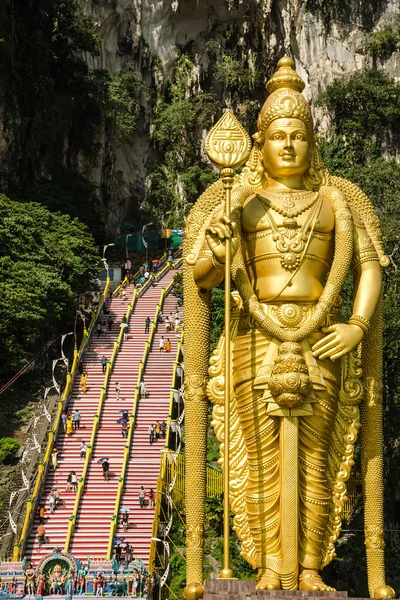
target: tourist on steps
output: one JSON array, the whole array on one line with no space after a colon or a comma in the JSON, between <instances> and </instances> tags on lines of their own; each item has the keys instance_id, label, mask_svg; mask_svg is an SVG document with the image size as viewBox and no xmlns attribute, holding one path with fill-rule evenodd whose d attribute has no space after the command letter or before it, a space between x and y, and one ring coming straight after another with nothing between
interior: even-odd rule
<instances>
[{"instance_id":1,"label":"tourist on steps","mask_svg":"<svg viewBox=\"0 0 400 600\"><path fill-rule=\"evenodd\" d=\"M66 427L66 432L67 436L71 436L73 432L73 421L71 416L69 416L67 420Z\"/></svg>"},{"instance_id":2,"label":"tourist on steps","mask_svg":"<svg viewBox=\"0 0 400 600\"><path fill-rule=\"evenodd\" d=\"M46 535L45 528L43 524L40 524L37 530L38 542L39 548L44 544L46 539Z\"/></svg>"},{"instance_id":3,"label":"tourist on steps","mask_svg":"<svg viewBox=\"0 0 400 600\"><path fill-rule=\"evenodd\" d=\"M125 533L128 529L129 521L129 514L127 511L123 513L122 518L122 522L121 520L123 530Z\"/></svg>"},{"instance_id":4,"label":"tourist on steps","mask_svg":"<svg viewBox=\"0 0 400 600\"><path fill-rule=\"evenodd\" d=\"M67 418L68 418L67 411L64 411L61 417L63 431L65 434L66 430L66 426Z\"/></svg>"},{"instance_id":5,"label":"tourist on steps","mask_svg":"<svg viewBox=\"0 0 400 600\"><path fill-rule=\"evenodd\" d=\"M53 447L51 458L51 463L55 471L58 465L57 459L58 455L58 451L56 447Z\"/></svg>"},{"instance_id":6,"label":"tourist on steps","mask_svg":"<svg viewBox=\"0 0 400 600\"><path fill-rule=\"evenodd\" d=\"M151 446L152 445L155 439L155 429L154 424L151 424L148 429L149 438L149 442Z\"/></svg>"},{"instance_id":7,"label":"tourist on steps","mask_svg":"<svg viewBox=\"0 0 400 600\"><path fill-rule=\"evenodd\" d=\"M46 509L44 504L40 504L38 508L38 511L40 524L44 524L45 520L45 515Z\"/></svg>"},{"instance_id":8,"label":"tourist on steps","mask_svg":"<svg viewBox=\"0 0 400 600\"><path fill-rule=\"evenodd\" d=\"M140 384L140 392L141 398L145 398L147 394L147 386L143 378Z\"/></svg>"},{"instance_id":9,"label":"tourist on steps","mask_svg":"<svg viewBox=\"0 0 400 600\"><path fill-rule=\"evenodd\" d=\"M152 508L154 507L155 503L155 493L153 489L154 488L150 488L148 495L149 501L149 507Z\"/></svg>"},{"instance_id":10,"label":"tourist on steps","mask_svg":"<svg viewBox=\"0 0 400 600\"><path fill-rule=\"evenodd\" d=\"M52 491L49 496L49 510L51 514L54 514L56 505L56 501L55 496Z\"/></svg>"},{"instance_id":11,"label":"tourist on steps","mask_svg":"<svg viewBox=\"0 0 400 600\"><path fill-rule=\"evenodd\" d=\"M164 421L161 424L161 433L164 440L166 438L167 424L164 419Z\"/></svg>"},{"instance_id":12,"label":"tourist on steps","mask_svg":"<svg viewBox=\"0 0 400 600\"><path fill-rule=\"evenodd\" d=\"M122 437L125 439L127 439L128 435L128 423L126 419L123 419L122 422L122 430L121 428Z\"/></svg>"},{"instance_id":13,"label":"tourist on steps","mask_svg":"<svg viewBox=\"0 0 400 600\"><path fill-rule=\"evenodd\" d=\"M77 485L78 485L76 472L72 470L71 475L71 488L72 492L76 493L77 491Z\"/></svg>"},{"instance_id":14,"label":"tourist on steps","mask_svg":"<svg viewBox=\"0 0 400 600\"><path fill-rule=\"evenodd\" d=\"M85 441L82 441L80 448L80 459L83 459L83 461L86 457L87 447L87 443L86 445Z\"/></svg>"},{"instance_id":15,"label":"tourist on steps","mask_svg":"<svg viewBox=\"0 0 400 600\"><path fill-rule=\"evenodd\" d=\"M103 475L104 481L107 481L108 483L109 477L109 463L107 460L102 463Z\"/></svg>"},{"instance_id":16,"label":"tourist on steps","mask_svg":"<svg viewBox=\"0 0 400 600\"><path fill-rule=\"evenodd\" d=\"M101 359L102 371L104 373L106 372L107 360L106 356L104 354Z\"/></svg>"},{"instance_id":17,"label":"tourist on steps","mask_svg":"<svg viewBox=\"0 0 400 600\"><path fill-rule=\"evenodd\" d=\"M87 389L87 372L84 370L81 376L81 388L83 393L86 393Z\"/></svg>"},{"instance_id":18,"label":"tourist on steps","mask_svg":"<svg viewBox=\"0 0 400 600\"><path fill-rule=\"evenodd\" d=\"M125 565L128 570L129 565L132 560L132 550L127 540L124 550L125 554ZM129 513L124 513L127 514Z\"/></svg>"},{"instance_id":19,"label":"tourist on steps","mask_svg":"<svg viewBox=\"0 0 400 600\"><path fill-rule=\"evenodd\" d=\"M159 421L157 420L155 424L155 429L156 439L158 440L160 439L161 431L161 425Z\"/></svg>"},{"instance_id":20,"label":"tourist on steps","mask_svg":"<svg viewBox=\"0 0 400 600\"><path fill-rule=\"evenodd\" d=\"M121 559L122 549L120 544L118 544L115 549L115 558L116 562L120 563L121 561Z\"/></svg>"},{"instance_id":21,"label":"tourist on steps","mask_svg":"<svg viewBox=\"0 0 400 600\"><path fill-rule=\"evenodd\" d=\"M145 503L146 491L143 486L141 486L138 492L139 500L139 504L141 509L143 509L145 507Z\"/></svg>"},{"instance_id":22,"label":"tourist on steps","mask_svg":"<svg viewBox=\"0 0 400 600\"><path fill-rule=\"evenodd\" d=\"M116 400L119 401L120 399L121 386L120 385L118 381L117 381L115 385L116 385L115 389L116 395Z\"/></svg>"},{"instance_id":23,"label":"tourist on steps","mask_svg":"<svg viewBox=\"0 0 400 600\"><path fill-rule=\"evenodd\" d=\"M165 342L165 352L171 352L171 344L169 338L167 338L167 340Z\"/></svg>"},{"instance_id":24,"label":"tourist on steps","mask_svg":"<svg viewBox=\"0 0 400 600\"><path fill-rule=\"evenodd\" d=\"M162 335L159 341L159 351L162 352L165 350L165 341L163 337Z\"/></svg>"},{"instance_id":25,"label":"tourist on steps","mask_svg":"<svg viewBox=\"0 0 400 600\"><path fill-rule=\"evenodd\" d=\"M149 333L149 329L150 325L151 322L150 317L147 317L145 321L145 329L144 333Z\"/></svg>"},{"instance_id":26,"label":"tourist on steps","mask_svg":"<svg viewBox=\"0 0 400 600\"><path fill-rule=\"evenodd\" d=\"M80 429L80 421L81 417L80 413L78 409L75 409L73 415L73 426L75 430L78 429Z\"/></svg>"}]
</instances>

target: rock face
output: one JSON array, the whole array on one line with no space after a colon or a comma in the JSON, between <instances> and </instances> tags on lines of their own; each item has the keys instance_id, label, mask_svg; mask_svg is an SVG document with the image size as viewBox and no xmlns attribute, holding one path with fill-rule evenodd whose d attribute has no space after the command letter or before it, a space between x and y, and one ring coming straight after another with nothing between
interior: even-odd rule
<instances>
[{"instance_id":1,"label":"rock face","mask_svg":"<svg viewBox=\"0 0 400 600\"><path fill-rule=\"evenodd\" d=\"M187 94L189 98L200 91L212 91L228 105L231 101L229 93L212 79L212 65L205 45L212 39L222 50L226 47L237 48L238 57L249 69L261 56L266 78L271 75L279 58L286 52L295 59L297 70L306 82L305 95L313 106L318 95L330 82L372 65L372 59L366 54L365 45L368 33L400 20L400 0L328 0L78 0L81 8L94 22L102 41L99 57L84 56L90 70L105 69L112 75L123 69L138 73L145 84L141 94L139 122L135 134L128 140L120 140L105 119L91 128L92 152L88 153L79 136L72 139L72 125L66 127L62 152L57 159L61 164L70 165L98 187L100 199L110 232L114 233L125 219L137 219L145 201L149 158L161 159L150 137L154 107L145 91L152 88L157 96L173 78L178 53L189 55L193 66L187 80ZM11 141L7 139L0 122L0 159L4 170L12 163ZM379 66L396 79L400 79L400 52L386 58ZM318 132L329 133L330 125L329 115L313 107ZM266 91L260 85L253 97L262 102Z\"/></svg>"}]
</instances>

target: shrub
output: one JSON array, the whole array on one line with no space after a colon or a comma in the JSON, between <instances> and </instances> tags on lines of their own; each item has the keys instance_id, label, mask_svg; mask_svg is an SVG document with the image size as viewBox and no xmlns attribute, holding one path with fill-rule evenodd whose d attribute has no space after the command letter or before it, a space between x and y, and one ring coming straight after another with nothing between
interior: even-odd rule
<instances>
[{"instance_id":1,"label":"shrub","mask_svg":"<svg viewBox=\"0 0 400 600\"><path fill-rule=\"evenodd\" d=\"M394 26L396 27L387 26L378 31L374 32L370 34L367 43L367 51L375 57L384 57L396 51L400 40L400 25Z\"/></svg>"},{"instance_id":2,"label":"shrub","mask_svg":"<svg viewBox=\"0 0 400 600\"><path fill-rule=\"evenodd\" d=\"M12 464L14 461L17 453L21 445L19 441L13 438L8 437L0 438L0 464Z\"/></svg>"}]
</instances>

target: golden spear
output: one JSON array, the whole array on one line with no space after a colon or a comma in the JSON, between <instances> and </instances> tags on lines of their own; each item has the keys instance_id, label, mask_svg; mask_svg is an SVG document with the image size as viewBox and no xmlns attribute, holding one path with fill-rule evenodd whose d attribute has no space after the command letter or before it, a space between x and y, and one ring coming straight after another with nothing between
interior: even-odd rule
<instances>
[{"instance_id":1,"label":"golden spear","mask_svg":"<svg viewBox=\"0 0 400 600\"><path fill-rule=\"evenodd\" d=\"M220 175L225 191L225 218L230 223L231 207L231 195L236 169L246 162L251 149L251 141L249 136L231 111L227 110L207 136L206 145L206 152L210 159L220 170ZM225 362L224 385L224 519L224 560L223 567L219 576L224 579L232 578L232 572L230 568L229 549L230 530L229 525L229 473L230 409L231 375L230 309L231 280L230 276L231 260L231 246L229 238L226 243L225 258L225 313L224 317L225 335Z\"/></svg>"}]
</instances>

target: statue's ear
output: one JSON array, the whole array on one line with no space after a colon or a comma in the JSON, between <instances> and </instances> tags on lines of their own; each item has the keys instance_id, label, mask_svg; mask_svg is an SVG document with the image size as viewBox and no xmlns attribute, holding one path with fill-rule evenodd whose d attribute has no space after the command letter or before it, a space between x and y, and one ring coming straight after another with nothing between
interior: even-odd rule
<instances>
[{"instance_id":1,"label":"statue's ear","mask_svg":"<svg viewBox=\"0 0 400 600\"><path fill-rule=\"evenodd\" d=\"M268 175L265 170L262 159L262 146L256 141L252 149L248 160L241 174L241 183L246 186L251 186L256 190L262 187L266 187L268 183Z\"/></svg>"}]
</instances>

